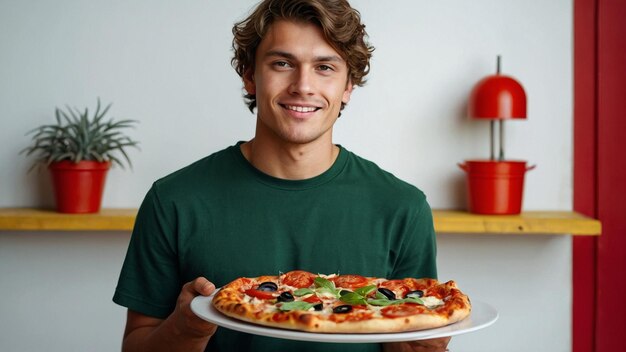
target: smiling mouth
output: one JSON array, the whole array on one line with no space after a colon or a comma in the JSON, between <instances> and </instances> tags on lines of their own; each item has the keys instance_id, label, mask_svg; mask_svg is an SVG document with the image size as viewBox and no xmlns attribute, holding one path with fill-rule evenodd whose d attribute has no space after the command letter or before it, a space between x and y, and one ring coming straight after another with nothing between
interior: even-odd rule
<instances>
[{"instance_id":1,"label":"smiling mouth","mask_svg":"<svg viewBox=\"0 0 626 352\"><path fill-rule=\"evenodd\" d=\"M302 106L290 105L281 104L282 107L288 110L304 113L314 112L320 109L319 107Z\"/></svg>"}]
</instances>

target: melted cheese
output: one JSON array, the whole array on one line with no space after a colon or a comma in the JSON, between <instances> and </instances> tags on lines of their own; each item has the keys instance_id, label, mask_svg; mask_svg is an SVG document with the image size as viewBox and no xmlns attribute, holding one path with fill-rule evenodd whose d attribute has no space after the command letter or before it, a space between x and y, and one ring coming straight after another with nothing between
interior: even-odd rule
<instances>
[{"instance_id":1,"label":"melted cheese","mask_svg":"<svg viewBox=\"0 0 626 352\"><path fill-rule=\"evenodd\" d=\"M288 291L292 292L297 290L298 288L291 286L283 284L281 284L280 283L278 292Z\"/></svg>"},{"instance_id":2,"label":"melted cheese","mask_svg":"<svg viewBox=\"0 0 626 352\"><path fill-rule=\"evenodd\" d=\"M444 304L444 301L435 297L429 296L425 297L422 297L421 299L424 303L425 306L430 309L440 306Z\"/></svg>"},{"instance_id":3,"label":"melted cheese","mask_svg":"<svg viewBox=\"0 0 626 352\"><path fill-rule=\"evenodd\" d=\"M318 297L323 298L334 298L336 297L333 293L329 292L318 292L317 295Z\"/></svg>"}]
</instances>

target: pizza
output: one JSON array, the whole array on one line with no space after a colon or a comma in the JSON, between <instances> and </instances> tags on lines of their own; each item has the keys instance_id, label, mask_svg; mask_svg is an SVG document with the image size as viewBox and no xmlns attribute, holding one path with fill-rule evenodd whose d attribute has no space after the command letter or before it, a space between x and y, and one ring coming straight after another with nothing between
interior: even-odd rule
<instances>
[{"instance_id":1,"label":"pizza","mask_svg":"<svg viewBox=\"0 0 626 352\"><path fill-rule=\"evenodd\" d=\"M471 309L470 299L458 289L454 281L440 282L431 278L410 278L390 280L351 274L332 275L314 274L300 269L273 276L269 275L252 278L241 277L220 288L211 301L214 308L225 315L237 319L259 325L310 332L329 333L381 333L415 331L445 326L459 321L469 316Z\"/></svg>"}]
</instances>

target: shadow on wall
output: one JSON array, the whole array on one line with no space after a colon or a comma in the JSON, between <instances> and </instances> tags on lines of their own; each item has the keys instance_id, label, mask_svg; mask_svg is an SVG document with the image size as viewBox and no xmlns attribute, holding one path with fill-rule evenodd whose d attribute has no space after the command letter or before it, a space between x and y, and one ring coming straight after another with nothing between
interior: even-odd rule
<instances>
[{"instance_id":1,"label":"shadow on wall","mask_svg":"<svg viewBox=\"0 0 626 352\"><path fill-rule=\"evenodd\" d=\"M28 202L28 204L34 205L39 208L53 208L55 207L52 183L49 171L46 166L36 166L27 174L27 185L33 188L28 192L32 198Z\"/></svg>"},{"instance_id":2,"label":"shadow on wall","mask_svg":"<svg viewBox=\"0 0 626 352\"><path fill-rule=\"evenodd\" d=\"M454 209L458 209L467 210L467 199L466 182L466 178L464 173L455 173L450 175L448 182L449 191L451 195L450 200L451 204L454 204Z\"/></svg>"}]
</instances>

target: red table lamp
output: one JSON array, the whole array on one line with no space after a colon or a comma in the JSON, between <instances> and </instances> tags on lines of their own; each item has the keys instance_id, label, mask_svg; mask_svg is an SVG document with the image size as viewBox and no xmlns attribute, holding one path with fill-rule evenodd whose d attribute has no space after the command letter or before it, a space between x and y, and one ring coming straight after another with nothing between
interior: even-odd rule
<instances>
[{"instance_id":1,"label":"red table lamp","mask_svg":"<svg viewBox=\"0 0 626 352\"><path fill-rule=\"evenodd\" d=\"M490 120L490 159L467 160L459 166L467 172L468 204L470 212L484 214L520 214L521 208L524 176L525 172L535 167L527 167L525 161L505 160L504 143L504 120L511 119L527 119L526 111L527 101L524 89L518 81L509 76L501 75L500 71L501 61L498 55L496 74L485 77L476 84L471 93L468 106L468 114L470 118ZM498 158L495 157L495 121L499 123L499 149Z\"/></svg>"}]
</instances>

